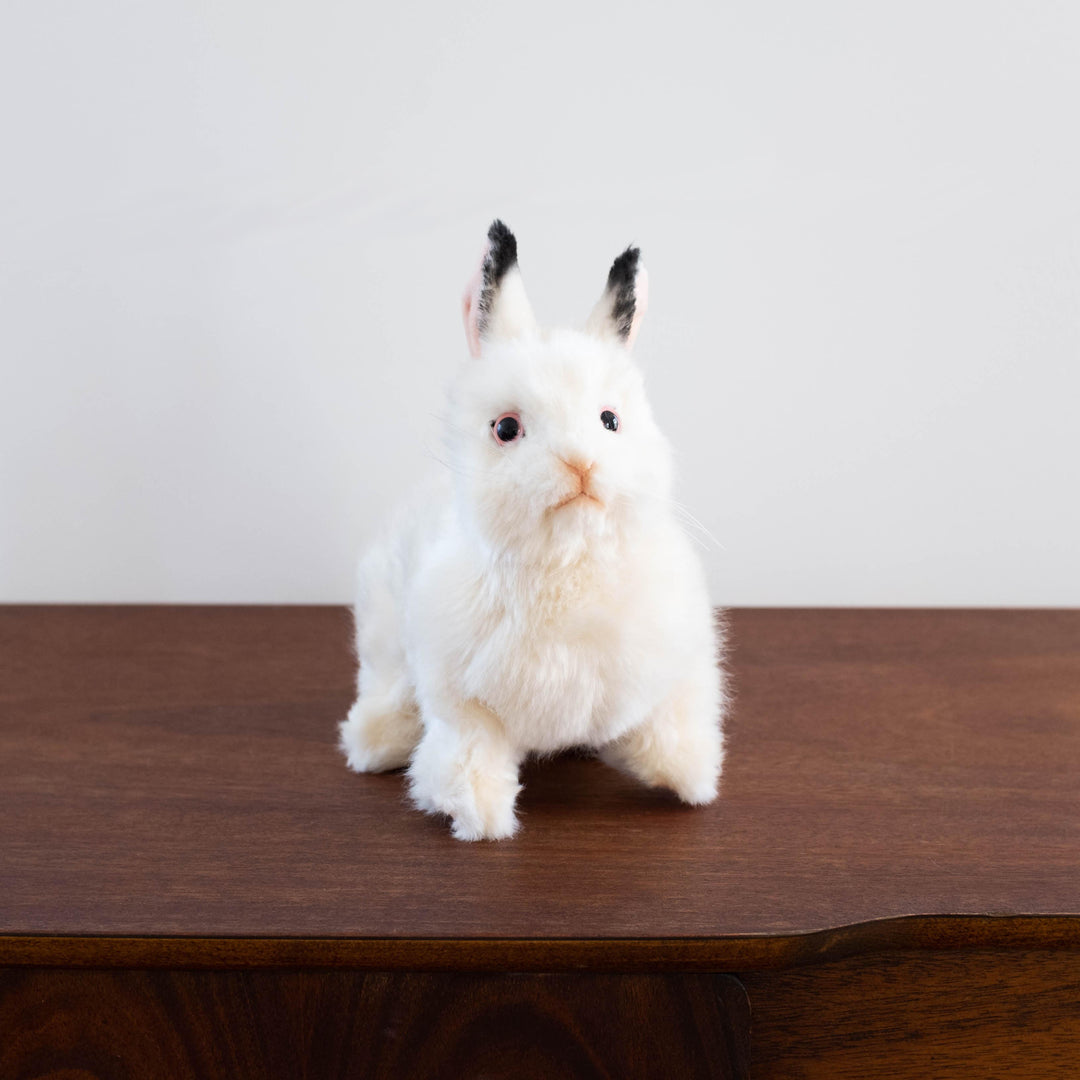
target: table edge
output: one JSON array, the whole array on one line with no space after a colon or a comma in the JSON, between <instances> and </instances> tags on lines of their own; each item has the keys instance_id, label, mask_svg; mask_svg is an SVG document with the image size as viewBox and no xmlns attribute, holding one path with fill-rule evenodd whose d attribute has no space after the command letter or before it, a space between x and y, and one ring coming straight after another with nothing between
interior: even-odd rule
<instances>
[{"instance_id":1,"label":"table edge","mask_svg":"<svg viewBox=\"0 0 1080 1080\"><path fill-rule=\"evenodd\" d=\"M908 950L1021 949L1080 952L1080 914L1038 915L957 915L891 917L809 932L708 937L637 938L453 938L60 934L0 934L0 966L186 969L341 968L372 970L463 971L743 971L791 968L870 954Z\"/></svg>"}]
</instances>

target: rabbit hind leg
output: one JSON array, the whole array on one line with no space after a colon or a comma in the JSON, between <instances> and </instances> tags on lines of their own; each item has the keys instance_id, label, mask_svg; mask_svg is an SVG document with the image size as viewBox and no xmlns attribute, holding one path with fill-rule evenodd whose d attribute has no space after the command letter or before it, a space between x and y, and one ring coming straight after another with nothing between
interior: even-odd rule
<instances>
[{"instance_id":1,"label":"rabbit hind leg","mask_svg":"<svg viewBox=\"0 0 1080 1080\"><path fill-rule=\"evenodd\" d=\"M356 650L359 661L356 701L340 726L339 748L346 756L348 767L358 772L382 772L407 766L423 732L404 646L403 613L407 565L403 556L400 536L372 547L360 564L358 601L355 608Z\"/></svg>"},{"instance_id":2,"label":"rabbit hind leg","mask_svg":"<svg viewBox=\"0 0 1080 1080\"><path fill-rule=\"evenodd\" d=\"M382 693L362 692L340 726L339 747L346 756L348 767L358 772L378 772L396 769L407 765L420 739L422 732L418 709L409 689L400 682Z\"/></svg>"},{"instance_id":3,"label":"rabbit hind leg","mask_svg":"<svg viewBox=\"0 0 1080 1080\"><path fill-rule=\"evenodd\" d=\"M686 803L698 805L709 803L716 798L724 753L722 730L723 692L721 685L722 675L709 657L689 679L642 724L614 742L600 749L599 756L609 764L651 786L663 787L673 791Z\"/></svg>"}]
</instances>

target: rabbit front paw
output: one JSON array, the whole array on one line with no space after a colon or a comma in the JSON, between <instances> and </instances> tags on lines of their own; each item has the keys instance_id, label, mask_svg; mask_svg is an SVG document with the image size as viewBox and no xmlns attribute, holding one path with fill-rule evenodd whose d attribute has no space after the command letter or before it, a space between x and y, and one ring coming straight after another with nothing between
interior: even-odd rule
<instances>
[{"instance_id":1,"label":"rabbit front paw","mask_svg":"<svg viewBox=\"0 0 1080 1080\"><path fill-rule=\"evenodd\" d=\"M410 765L408 775L412 800L419 809L431 813L448 815L452 821L452 833L458 840L503 839L513 836L518 826L514 805L521 787L518 781L518 758L502 738L487 725L470 725L464 732L441 723L429 723Z\"/></svg>"}]
</instances>

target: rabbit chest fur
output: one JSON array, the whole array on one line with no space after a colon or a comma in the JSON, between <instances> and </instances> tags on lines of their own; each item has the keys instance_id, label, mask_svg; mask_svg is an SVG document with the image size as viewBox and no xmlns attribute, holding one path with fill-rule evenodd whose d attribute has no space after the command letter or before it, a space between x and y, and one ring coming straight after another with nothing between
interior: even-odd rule
<instances>
[{"instance_id":1,"label":"rabbit chest fur","mask_svg":"<svg viewBox=\"0 0 1080 1080\"><path fill-rule=\"evenodd\" d=\"M431 713L438 713L443 697L481 702L499 716L508 736L521 751L546 753L577 745L600 746L622 736L665 700L690 659L713 648L713 625L701 577L678 572L687 565L685 558L673 558L688 541L677 529L637 538L632 550L610 550L561 566L505 567L481 561L450 525L446 539L422 554L415 580L403 597L407 612L407 665L419 699Z\"/></svg>"}]
</instances>

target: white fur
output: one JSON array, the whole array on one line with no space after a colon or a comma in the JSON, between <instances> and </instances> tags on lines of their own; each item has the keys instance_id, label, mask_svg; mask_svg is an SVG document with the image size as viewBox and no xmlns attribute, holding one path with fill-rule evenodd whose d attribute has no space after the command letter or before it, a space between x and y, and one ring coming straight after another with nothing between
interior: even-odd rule
<instances>
[{"instance_id":1,"label":"white fur","mask_svg":"<svg viewBox=\"0 0 1080 1080\"><path fill-rule=\"evenodd\" d=\"M362 560L357 608L358 700L341 726L341 747L357 772L408 766L411 799L424 811L448 814L458 839L503 838L515 833L519 766L526 755L585 745L646 784L667 787L688 803L708 803L716 794L723 753L721 723L724 694L718 661L719 639L699 560L670 506L671 454L654 423L639 374L625 346L610 334L526 330L511 337L488 335L478 357L465 363L450 391L446 440L452 477L408 506ZM493 438L489 422L506 411L521 415L526 437L504 446ZM607 431L598 417L607 408L620 415L619 431ZM586 466L590 494L558 506L579 489Z\"/></svg>"}]
</instances>

